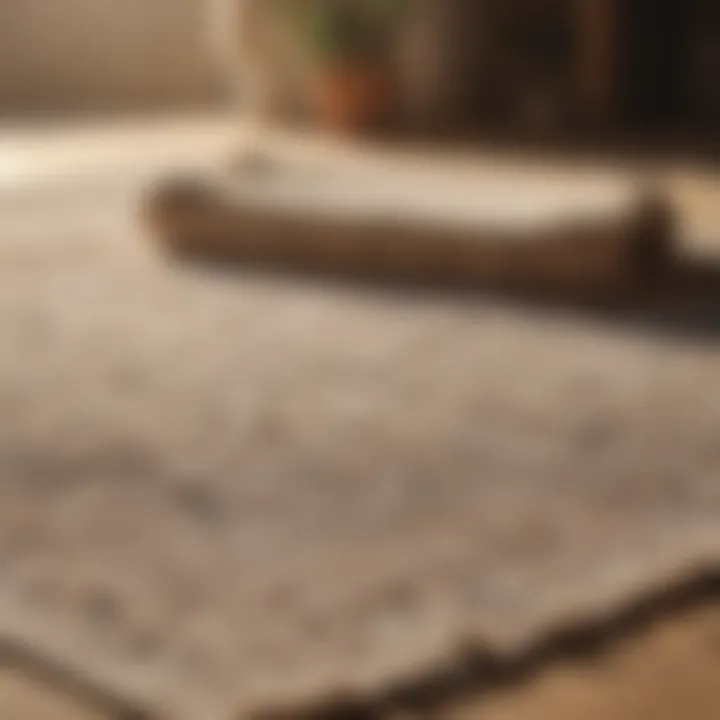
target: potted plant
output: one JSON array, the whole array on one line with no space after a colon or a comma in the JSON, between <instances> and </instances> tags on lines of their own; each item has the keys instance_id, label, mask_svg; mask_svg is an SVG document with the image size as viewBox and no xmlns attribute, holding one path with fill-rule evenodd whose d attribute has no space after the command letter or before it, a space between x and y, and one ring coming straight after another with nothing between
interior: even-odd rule
<instances>
[{"instance_id":1,"label":"potted plant","mask_svg":"<svg viewBox=\"0 0 720 720\"><path fill-rule=\"evenodd\" d=\"M313 104L323 123L336 129L353 131L369 129L382 121L389 110L392 91L390 84L391 64L396 35L399 28L405 0L282 0L291 33L303 55L309 62Z\"/></svg>"}]
</instances>

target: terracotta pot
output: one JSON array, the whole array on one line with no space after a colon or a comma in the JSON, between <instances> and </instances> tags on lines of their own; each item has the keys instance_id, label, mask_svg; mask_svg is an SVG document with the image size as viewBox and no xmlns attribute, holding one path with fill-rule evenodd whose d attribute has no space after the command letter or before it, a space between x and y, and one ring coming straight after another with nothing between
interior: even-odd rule
<instances>
[{"instance_id":1,"label":"terracotta pot","mask_svg":"<svg viewBox=\"0 0 720 720\"><path fill-rule=\"evenodd\" d=\"M355 132L373 129L385 120L388 112L390 93L385 73L379 67L358 65L354 66L328 68L318 73L316 85L316 95L317 109L320 121L327 127L342 132Z\"/></svg>"}]
</instances>

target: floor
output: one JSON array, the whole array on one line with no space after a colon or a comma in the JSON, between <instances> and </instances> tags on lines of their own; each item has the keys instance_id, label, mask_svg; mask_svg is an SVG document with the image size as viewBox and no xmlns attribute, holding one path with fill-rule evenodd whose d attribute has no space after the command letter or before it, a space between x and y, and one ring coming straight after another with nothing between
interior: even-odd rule
<instances>
[{"instance_id":1,"label":"floor","mask_svg":"<svg viewBox=\"0 0 720 720\"><path fill-rule=\"evenodd\" d=\"M665 619L633 637L625 639L597 659L554 663L524 682L478 697L470 696L442 708L437 716L454 720L672 720L682 716L692 720L714 720L720 713L720 606L710 603ZM40 180L69 181L80 173L153 173L172 167L194 167L224 159L236 145L236 122L227 120L199 120L125 124L112 127L65 128L58 133L44 129L13 128L0 132L0 193L20 185L32 193ZM662 186L669 188L678 205L689 251L720 256L720 173L674 164L646 169ZM114 711L99 710L63 686L35 679L33 672L8 665L0 671L0 719L5 720L118 720ZM262 142L300 157L338 154L351 159L354 153L373 154L368 150L345 146L342 142L263 135ZM254 136L241 133L248 140Z\"/></svg>"},{"instance_id":2,"label":"floor","mask_svg":"<svg viewBox=\"0 0 720 720\"><path fill-rule=\"evenodd\" d=\"M720 604L708 604L664 620L637 636L624 640L601 656L587 660L558 662L542 669L536 676L509 687L504 687L479 696L469 696L443 706L430 716L435 720L676 720L716 720L720 715ZM125 720L119 713L99 709L70 693L65 688L36 680L30 672L10 668L0 669L0 716L5 720ZM391 714L388 720L423 720L427 715L405 712L397 715Z\"/></svg>"},{"instance_id":3,"label":"floor","mask_svg":"<svg viewBox=\"0 0 720 720\"><path fill-rule=\"evenodd\" d=\"M338 138L310 135L300 136L275 130L257 129L238 118L189 117L175 117L170 119L67 122L60 126L0 124L0 188L31 185L38 180L70 178L91 173L157 172L165 169L225 164L248 148L299 160L351 162L358 159L386 161L395 158L423 164L431 157L434 163L456 169L471 169L480 162L505 167L530 167L564 172L583 171L587 166L613 168L619 164L639 178L670 191L680 212L683 226L699 247L715 246L720 224L720 209L716 200L720 195L720 171L691 161L636 160L619 163L617 158L573 161L566 156L560 159L539 152L532 155L494 151L486 147L481 152L432 149L421 154L407 148L368 146Z\"/></svg>"},{"instance_id":4,"label":"floor","mask_svg":"<svg viewBox=\"0 0 720 720\"><path fill-rule=\"evenodd\" d=\"M93 708L87 703L78 699L61 687L54 687L34 678L32 674L11 668L0 669L0 716L5 720L115 720L112 716Z\"/></svg>"},{"instance_id":5,"label":"floor","mask_svg":"<svg viewBox=\"0 0 720 720\"><path fill-rule=\"evenodd\" d=\"M492 692L485 696L462 702L444 716L452 720L615 720L713 720L720 715L720 606L715 604L664 620L640 636L625 640L602 656L587 661L561 662L545 668L535 677L519 686Z\"/></svg>"}]
</instances>

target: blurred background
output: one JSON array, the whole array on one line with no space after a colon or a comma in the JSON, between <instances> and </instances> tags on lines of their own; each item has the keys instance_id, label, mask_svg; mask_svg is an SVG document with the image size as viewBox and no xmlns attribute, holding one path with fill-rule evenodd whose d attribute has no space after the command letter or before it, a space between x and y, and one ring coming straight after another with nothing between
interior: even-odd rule
<instances>
[{"instance_id":1,"label":"blurred background","mask_svg":"<svg viewBox=\"0 0 720 720\"><path fill-rule=\"evenodd\" d=\"M693 143L716 141L720 122L720 11L713 0L669 0L660 6L650 0L421 0L385 3L384 19L374 18L371 37L367 17L357 19L351 29L336 10L306 9L293 17L275 0L128 0L122 4L106 0L25 0L0 6L0 112L4 117L217 108L240 95L280 117L307 115L308 87L342 65L345 70L344 94L349 95L348 67L352 65L357 80L359 65L374 65L376 85L385 82L386 122L405 131L478 133L484 140L509 135L543 140L627 139ZM375 103L379 103L380 88L375 88Z\"/></svg>"}]
</instances>

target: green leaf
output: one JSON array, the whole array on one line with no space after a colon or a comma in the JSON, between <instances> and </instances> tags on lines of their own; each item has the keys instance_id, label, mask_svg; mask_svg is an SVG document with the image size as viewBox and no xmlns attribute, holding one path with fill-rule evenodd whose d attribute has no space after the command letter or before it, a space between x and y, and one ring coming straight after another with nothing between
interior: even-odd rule
<instances>
[{"instance_id":1,"label":"green leaf","mask_svg":"<svg viewBox=\"0 0 720 720\"><path fill-rule=\"evenodd\" d=\"M400 21L402 12L407 0L277 0L282 4L281 12L300 45L317 60L330 62L371 57L377 57L388 50Z\"/></svg>"}]
</instances>

